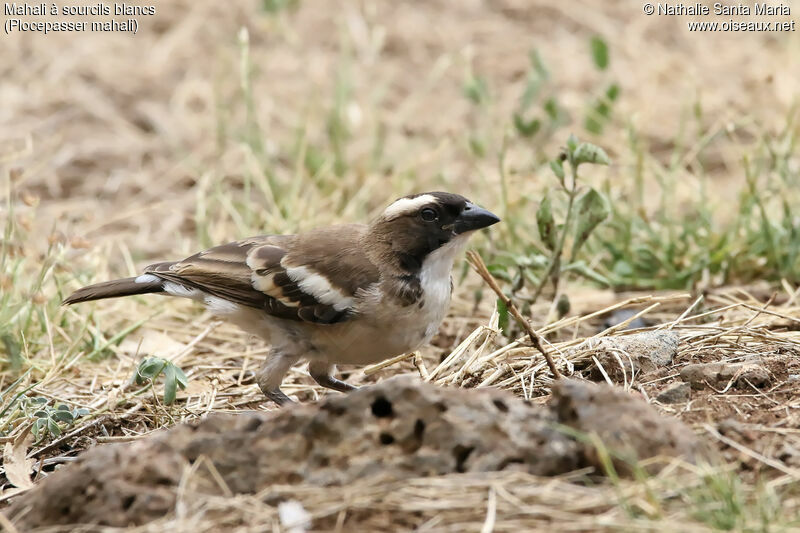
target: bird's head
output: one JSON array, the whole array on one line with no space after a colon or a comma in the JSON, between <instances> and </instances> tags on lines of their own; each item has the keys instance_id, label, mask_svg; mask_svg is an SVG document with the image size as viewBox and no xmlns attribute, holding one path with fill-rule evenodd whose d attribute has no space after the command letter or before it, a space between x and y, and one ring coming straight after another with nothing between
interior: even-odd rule
<instances>
[{"instance_id":1,"label":"bird's head","mask_svg":"<svg viewBox=\"0 0 800 533\"><path fill-rule=\"evenodd\" d=\"M444 192L428 192L399 198L385 209L381 215L371 224L368 234L369 244L382 259L394 265L397 269L410 274L417 273L427 258L432 255L452 257L464 247L469 236L477 230L490 226L500 221L499 217L489 211L474 204L461 195Z\"/></svg>"}]
</instances>

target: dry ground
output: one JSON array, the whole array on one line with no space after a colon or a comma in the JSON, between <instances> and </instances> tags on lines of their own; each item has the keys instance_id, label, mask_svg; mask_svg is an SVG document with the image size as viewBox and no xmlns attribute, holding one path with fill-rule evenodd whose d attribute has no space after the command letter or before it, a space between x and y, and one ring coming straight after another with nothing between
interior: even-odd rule
<instances>
[{"instance_id":1,"label":"dry ground","mask_svg":"<svg viewBox=\"0 0 800 533\"><path fill-rule=\"evenodd\" d=\"M508 217L532 220L538 196L552 183L548 172L531 170L530 145L512 144L507 153L508 199L503 202L496 156L529 69L529 51L535 47L550 69L551 89L566 110L580 117L591 97L612 78L622 89L610 128L592 140L606 148L615 163L587 173L588 182L612 184L642 167L648 203L658 203L657 178L682 144L703 146L710 202L722 220L736 215L726 209L743 183L742 157L761 135L784 129L798 94L799 34L689 33L680 17L645 17L638 2L521 0L392 2L300 0L293 8L269 15L259 2L161 2L154 17L141 17L139 34L17 34L0 36L0 156L4 226L13 219L15 233L4 240L20 268L2 273L2 290L13 300L34 306L26 326L39 335L21 340L22 368L2 367L0 391L30 367L23 385L38 384L31 393L90 410L60 437L35 444L29 451L40 477L89 446L141 437L161 427L217 411L271 409L252 380L264 347L186 303L149 296L59 309L59 296L89 282L130 275L148 262L181 257L208 245L263 232L292 232L339 220L366 220L396 196L432 188L455 190ZM573 348L602 329L600 316L576 320L625 300L653 324L678 330L683 341L674 367L627 381L627 387L653 399L687 363L763 357L774 379L767 388L708 388L692 393L692 402L659 408L690 423L725 452L730 473L703 478L689 470L658 478L590 487L557 480L530 490L530 480L504 474L474 481L420 480L388 493L357 486L345 495L308 490L304 502L329 524L390 530L394 518L408 527L482 530L490 508L497 531L549 523L551 529L646 528L697 530L725 526L767 530L771 520L786 530L797 526L798 492L786 489L800 478L799 315L796 287L784 285L715 289L698 302L699 293L619 294L573 285L571 314L546 330L564 368L579 372L588 355ZM475 305L476 276L467 274L440 335L415 364L410 359L366 374L360 369L344 369L349 381L362 385L395 373L418 372L441 384L499 386L544 402L550 378L534 350L497 334L490 297ZM125 386L144 355L167 357L186 370L191 381L174 406L164 407L156 395ZM698 194L697 166L675 165L674 205ZM463 94L464 81L474 74L489 80L492 100L480 114ZM288 376L285 390L305 402L322 395L301 366ZM587 41L596 33L608 41L612 56L609 72L592 67ZM212 508L252 518L258 496L205 502ZM488 254L501 252L509 231L499 225L475 243ZM463 499L458 513L423 505L426 494ZM570 130L566 127L538 142L537 149L554 156ZM474 157L468 139L476 130L487 139L489 157ZM534 326L545 329L552 310L543 302L532 308ZM9 443L24 429L28 419L18 418L4 430ZM702 486L701 479L724 480L717 490ZM702 107L702 125L687 120ZM630 150L632 130L643 149ZM264 522L279 524L272 507ZM775 290L778 294L764 313L760 311ZM325 506L345 498L352 506ZM15 491L6 483L3 501ZM120 340L115 334L137 326Z\"/></svg>"}]
</instances>

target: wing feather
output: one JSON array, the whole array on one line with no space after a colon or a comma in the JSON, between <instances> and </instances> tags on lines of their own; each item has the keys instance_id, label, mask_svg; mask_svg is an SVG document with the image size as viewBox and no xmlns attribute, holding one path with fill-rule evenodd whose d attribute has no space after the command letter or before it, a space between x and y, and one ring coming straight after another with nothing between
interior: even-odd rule
<instances>
[{"instance_id":1,"label":"wing feather","mask_svg":"<svg viewBox=\"0 0 800 533\"><path fill-rule=\"evenodd\" d=\"M330 324L345 321L355 313L355 293L378 281L378 271L360 250L359 239L364 227L353 225L348 228L330 228L310 234L294 236L266 235L229 243L206 250L178 262L153 264L145 272L235 303L260 309L271 315L285 319L322 324Z\"/></svg>"}]
</instances>

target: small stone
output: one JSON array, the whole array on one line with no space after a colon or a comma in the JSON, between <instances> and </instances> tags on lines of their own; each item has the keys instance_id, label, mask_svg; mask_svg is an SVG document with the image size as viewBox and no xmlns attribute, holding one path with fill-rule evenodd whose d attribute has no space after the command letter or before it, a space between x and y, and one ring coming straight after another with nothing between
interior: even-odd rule
<instances>
[{"instance_id":1,"label":"small stone","mask_svg":"<svg viewBox=\"0 0 800 533\"><path fill-rule=\"evenodd\" d=\"M724 386L731 381L739 388L749 387L748 383L760 388L768 386L772 380L772 375L764 366L752 363L701 363L688 365L681 370L680 376L683 381L690 383L692 388L697 390L704 389L707 385L718 386Z\"/></svg>"},{"instance_id":2,"label":"small stone","mask_svg":"<svg viewBox=\"0 0 800 533\"><path fill-rule=\"evenodd\" d=\"M647 331L641 333L623 336L605 337L595 341L590 341L589 347L595 350L594 356L613 382L622 382L626 378L631 382L631 371L635 374L648 373L671 364L678 351L679 339L678 335L670 331ZM604 380L603 374L595 364L591 369L590 377L597 382Z\"/></svg>"},{"instance_id":3,"label":"small stone","mask_svg":"<svg viewBox=\"0 0 800 533\"><path fill-rule=\"evenodd\" d=\"M689 401L690 397L691 386L690 383L684 382L679 382L671 385L656 396L656 401L657 401L663 404L668 404L683 403Z\"/></svg>"},{"instance_id":4,"label":"small stone","mask_svg":"<svg viewBox=\"0 0 800 533\"><path fill-rule=\"evenodd\" d=\"M707 383L715 385L719 379L719 373L723 365L720 363L700 363L687 365L680 372L680 377L682 381L690 383L692 389L699 390L705 388Z\"/></svg>"},{"instance_id":5,"label":"small stone","mask_svg":"<svg viewBox=\"0 0 800 533\"><path fill-rule=\"evenodd\" d=\"M768 370L762 366L754 364L747 365L744 365L739 369L735 375L735 383L737 387L744 388L750 385L760 388L764 388L770 385L772 380L772 376Z\"/></svg>"}]
</instances>

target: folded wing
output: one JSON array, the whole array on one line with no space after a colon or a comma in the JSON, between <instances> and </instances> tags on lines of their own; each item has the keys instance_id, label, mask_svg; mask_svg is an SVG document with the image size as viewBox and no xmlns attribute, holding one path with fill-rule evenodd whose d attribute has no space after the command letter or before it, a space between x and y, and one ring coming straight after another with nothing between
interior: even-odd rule
<instances>
[{"instance_id":1,"label":"folded wing","mask_svg":"<svg viewBox=\"0 0 800 533\"><path fill-rule=\"evenodd\" d=\"M331 324L345 321L356 313L357 295L378 281L378 271L361 250L360 239L365 227L359 225L350 225L330 228L310 234L293 236L262 236L229 243L206 250L178 262L153 264L145 272L189 290L194 289L236 304L260 309L273 316L285 319L323 324Z\"/></svg>"}]
</instances>

